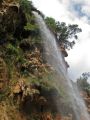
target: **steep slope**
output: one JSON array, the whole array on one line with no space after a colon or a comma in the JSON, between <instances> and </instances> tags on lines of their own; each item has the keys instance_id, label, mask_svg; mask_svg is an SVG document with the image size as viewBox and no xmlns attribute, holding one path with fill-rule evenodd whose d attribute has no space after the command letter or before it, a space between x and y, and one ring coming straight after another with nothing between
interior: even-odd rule
<instances>
[{"instance_id":1,"label":"steep slope","mask_svg":"<svg viewBox=\"0 0 90 120\"><path fill-rule=\"evenodd\" d=\"M56 98L57 102L57 103L61 101L60 108L61 106L61 111L59 112L63 113L63 112L66 107L66 113L63 115L67 115L72 112L71 108L68 107L68 102L66 103L64 92L65 91L61 88L58 92L57 87L52 84L51 85L52 74L53 68L49 65L46 62L44 58L43 49L43 42L40 35L39 28L35 21L35 16L34 16L32 11L36 11L37 12L43 16L41 12L35 8L33 7L32 3L26 0L2 0L0 3L0 120L34 120L32 119L39 120L53 120L51 119L60 120L61 118L60 113L58 113L57 107L54 98ZM64 61L64 57L68 57L64 47L62 46L60 49L64 55L63 59ZM67 68L68 66L66 62Z\"/></svg>"}]
</instances>

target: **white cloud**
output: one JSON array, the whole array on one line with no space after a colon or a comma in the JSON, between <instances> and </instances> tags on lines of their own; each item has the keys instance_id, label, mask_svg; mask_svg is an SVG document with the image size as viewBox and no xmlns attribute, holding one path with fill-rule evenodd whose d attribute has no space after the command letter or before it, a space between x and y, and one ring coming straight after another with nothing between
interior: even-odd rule
<instances>
[{"instance_id":1,"label":"white cloud","mask_svg":"<svg viewBox=\"0 0 90 120\"><path fill-rule=\"evenodd\" d=\"M86 71L87 72L89 71L90 73L90 52L89 54L90 48L90 25L89 23L90 21L87 16L79 16L77 17L76 11L72 10L74 9L69 9L70 7L72 8L72 3L78 4L82 4L82 9L81 9L83 13L88 14L90 14L90 8L89 10L90 4L90 0L32 0L38 9L42 11L46 16L50 16L55 18L56 20L63 21L67 23L73 24L77 24L82 28L83 32L79 34L79 39L73 49L68 52L69 54L68 58L67 59L67 60L70 65L69 73L71 78L74 79L75 79L81 75L82 73Z\"/></svg>"},{"instance_id":2,"label":"white cloud","mask_svg":"<svg viewBox=\"0 0 90 120\"><path fill-rule=\"evenodd\" d=\"M81 5L81 11L79 12L81 12L85 15L89 17L90 17L90 0L70 0L73 4L80 5Z\"/></svg>"},{"instance_id":3,"label":"white cloud","mask_svg":"<svg viewBox=\"0 0 90 120\"><path fill-rule=\"evenodd\" d=\"M85 0L70 0L73 2L79 4L85 3Z\"/></svg>"},{"instance_id":4,"label":"white cloud","mask_svg":"<svg viewBox=\"0 0 90 120\"><path fill-rule=\"evenodd\" d=\"M59 20L62 18L59 18L65 15L65 12L67 12L63 6L59 4L59 2L60 1L56 0L51 1L53 0L31 0L33 1L35 6L38 8L39 8L39 10L43 11L43 13L47 16L52 16L57 19ZM58 13L58 17L57 15ZM59 14L60 14L60 15L59 16Z\"/></svg>"},{"instance_id":5,"label":"white cloud","mask_svg":"<svg viewBox=\"0 0 90 120\"><path fill-rule=\"evenodd\" d=\"M86 5L82 6L82 7L81 11L88 16L90 16L90 6L89 5Z\"/></svg>"},{"instance_id":6,"label":"white cloud","mask_svg":"<svg viewBox=\"0 0 90 120\"><path fill-rule=\"evenodd\" d=\"M82 18L81 16L81 21L85 22L85 23L89 24L89 21L87 16L83 16Z\"/></svg>"},{"instance_id":7,"label":"white cloud","mask_svg":"<svg viewBox=\"0 0 90 120\"><path fill-rule=\"evenodd\" d=\"M70 0L73 2L77 4L90 4L90 1L88 0Z\"/></svg>"}]
</instances>

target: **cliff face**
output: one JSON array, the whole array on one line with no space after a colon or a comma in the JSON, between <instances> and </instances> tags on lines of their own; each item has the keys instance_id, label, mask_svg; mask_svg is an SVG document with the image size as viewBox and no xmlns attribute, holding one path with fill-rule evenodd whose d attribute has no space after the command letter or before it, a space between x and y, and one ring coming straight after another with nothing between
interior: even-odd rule
<instances>
[{"instance_id":1,"label":"cliff face","mask_svg":"<svg viewBox=\"0 0 90 120\"><path fill-rule=\"evenodd\" d=\"M61 44L60 49L61 51L63 56L63 60L66 66L66 71L69 66L67 62L65 61L65 57L68 57L68 54L64 46L62 45Z\"/></svg>"},{"instance_id":2,"label":"cliff face","mask_svg":"<svg viewBox=\"0 0 90 120\"><path fill-rule=\"evenodd\" d=\"M60 120L61 118L60 113L58 116L58 114L54 116L50 113L57 113L57 107L55 102L52 96L54 93L54 97L58 100L62 101L59 93L56 88L52 85L50 80L52 75L53 70L51 66L47 64L43 57L43 53L42 40L40 35L38 26L35 22L35 18L32 12L32 10L36 11L40 14L42 13L40 12L33 7L29 8L29 11L27 6L23 6L27 3L23 0L2 0L0 3L0 120L31 120L35 119L40 120L50 120L54 119L56 120ZM63 47L61 47L61 50L64 56L65 57L62 58L67 57L67 53ZM66 107L64 103L62 104L67 108L68 108L68 104ZM68 110L67 113L68 115Z\"/></svg>"},{"instance_id":3,"label":"cliff face","mask_svg":"<svg viewBox=\"0 0 90 120\"><path fill-rule=\"evenodd\" d=\"M84 100L86 104L88 113L90 114L90 92L86 91L82 91L84 90L80 91L81 96Z\"/></svg>"}]
</instances>

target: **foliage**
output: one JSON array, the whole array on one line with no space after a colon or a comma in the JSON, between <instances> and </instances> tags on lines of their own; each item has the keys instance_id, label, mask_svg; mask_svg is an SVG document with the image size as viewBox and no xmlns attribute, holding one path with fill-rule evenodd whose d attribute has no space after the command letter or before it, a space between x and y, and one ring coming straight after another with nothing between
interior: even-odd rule
<instances>
[{"instance_id":1,"label":"foliage","mask_svg":"<svg viewBox=\"0 0 90 120\"><path fill-rule=\"evenodd\" d=\"M83 78L88 79L90 76L90 72L86 72L82 74Z\"/></svg>"},{"instance_id":2,"label":"foliage","mask_svg":"<svg viewBox=\"0 0 90 120\"><path fill-rule=\"evenodd\" d=\"M65 47L66 48L72 48L75 43L75 40L79 38L78 37L77 33L81 32L82 31L80 28L79 29L77 24L71 25L72 24L66 25L66 23L62 22L61 23L58 21L54 21L56 20L50 17L46 17L48 18L45 18L46 23L52 32L54 32L57 39L57 42L61 45L62 43Z\"/></svg>"},{"instance_id":3,"label":"foliage","mask_svg":"<svg viewBox=\"0 0 90 120\"><path fill-rule=\"evenodd\" d=\"M20 0L20 4L23 10L28 13L31 13L32 3L32 1L26 0Z\"/></svg>"},{"instance_id":4,"label":"foliage","mask_svg":"<svg viewBox=\"0 0 90 120\"><path fill-rule=\"evenodd\" d=\"M5 96L3 93L0 93L0 103L2 101Z\"/></svg>"},{"instance_id":5,"label":"foliage","mask_svg":"<svg viewBox=\"0 0 90 120\"><path fill-rule=\"evenodd\" d=\"M18 48L17 48L11 44L8 44L7 47L7 54L10 55L15 55L19 54L19 52Z\"/></svg>"},{"instance_id":6,"label":"foliage","mask_svg":"<svg viewBox=\"0 0 90 120\"><path fill-rule=\"evenodd\" d=\"M87 73L83 73L81 77L77 79L77 84L80 89L86 91L90 92L90 85L87 80L88 80L89 76L90 78L90 73L89 72Z\"/></svg>"},{"instance_id":7,"label":"foliage","mask_svg":"<svg viewBox=\"0 0 90 120\"><path fill-rule=\"evenodd\" d=\"M26 23L28 24L24 27L26 31L27 30L31 30L33 31L36 30L34 31L38 30L38 29L37 25L32 25L34 24Z\"/></svg>"},{"instance_id":8,"label":"foliage","mask_svg":"<svg viewBox=\"0 0 90 120\"><path fill-rule=\"evenodd\" d=\"M39 28L35 21L35 16L32 14L25 13L27 19L27 23L25 27L24 25L24 29L27 31L32 31L33 33L37 33L38 35L39 31Z\"/></svg>"},{"instance_id":9,"label":"foliage","mask_svg":"<svg viewBox=\"0 0 90 120\"><path fill-rule=\"evenodd\" d=\"M45 21L48 26L50 29L51 30L56 32L56 29L57 27L55 19L51 18L52 17L49 17L45 18Z\"/></svg>"}]
</instances>

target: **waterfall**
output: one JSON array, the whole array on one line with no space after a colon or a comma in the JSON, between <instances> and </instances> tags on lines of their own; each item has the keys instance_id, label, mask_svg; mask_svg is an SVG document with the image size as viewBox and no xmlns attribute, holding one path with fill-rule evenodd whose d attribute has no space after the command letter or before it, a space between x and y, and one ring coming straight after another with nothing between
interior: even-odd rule
<instances>
[{"instance_id":1,"label":"waterfall","mask_svg":"<svg viewBox=\"0 0 90 120\"><path fill-rule=\"evenodd\" d=\"M58 89L62 85L64 87L67 94L70 99L72 107L76 117L76 120L82 120L81 115L83 118L83 120L89 120L89 115L87 111L87 109L83 100L79 94L79 92L77 88L72 85L72 81L70 80L66 71L65 63L64 63L62 54L59 48L59 47L56 42L55 36L53 34L48 28L45 23L43 19L39 14L34 12L35 18L36 16L36 21L39 26L42 39L43 39L45 54L46 55L45 58L48 64L52 66L55 72L56 73L52 76L54 76L54 80L53 81L56 85ZM58 108L58 105L57 106ZM58 109L59 111L59 108Z\"/></svg>"}]
</instances>

